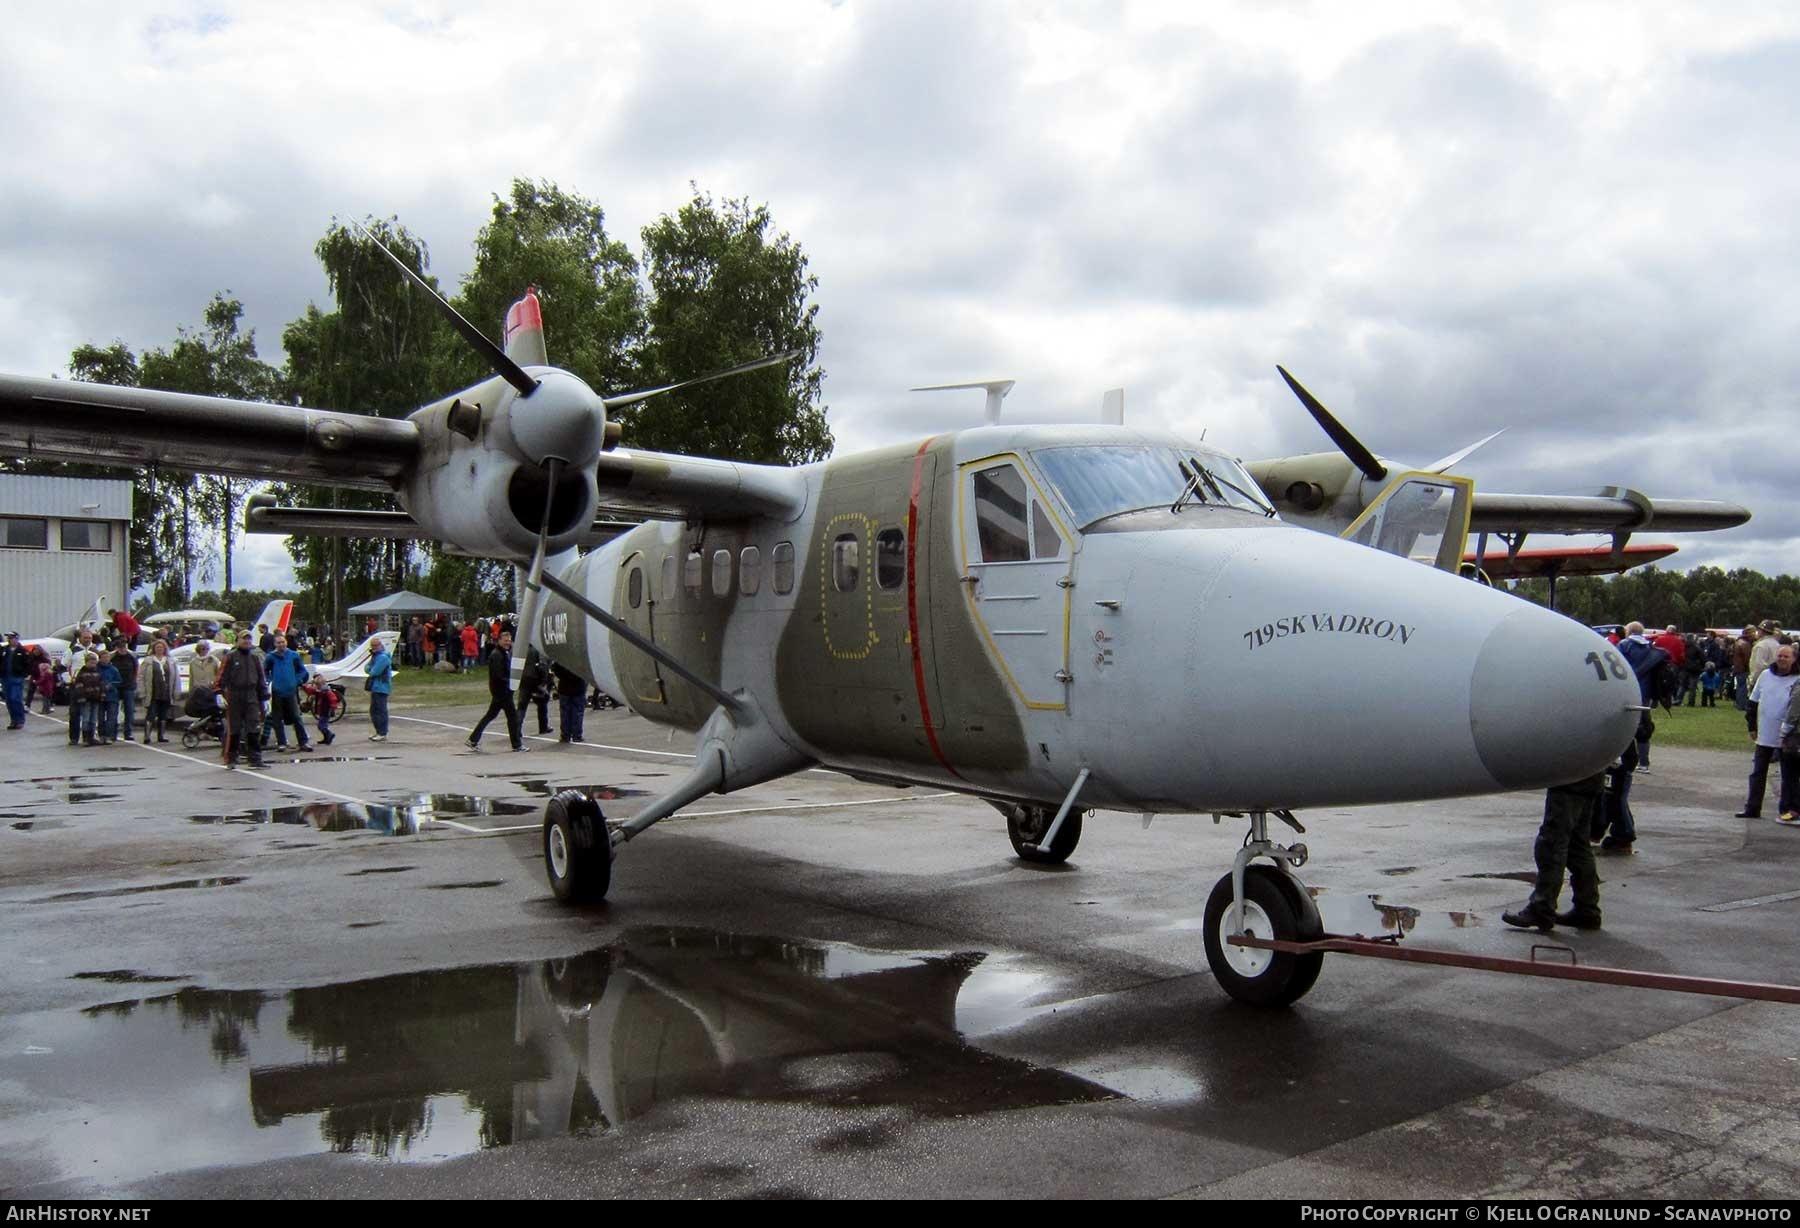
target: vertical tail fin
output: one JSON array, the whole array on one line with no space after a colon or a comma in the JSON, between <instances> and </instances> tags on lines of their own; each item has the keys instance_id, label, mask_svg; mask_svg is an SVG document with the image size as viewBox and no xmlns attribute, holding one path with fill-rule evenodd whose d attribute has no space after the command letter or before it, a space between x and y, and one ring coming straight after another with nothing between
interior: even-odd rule
<instances>
[{"instance_id":1,"label":"vertical tail fin","mask_svg":"<svg viewBox=\"0 0 1800 1228\"><path fill-rule=\"evenodd\" d=\"M547 349L544 341L541 311L535 287L530 287L522 298L513 304L506 315L502 342L506 355L522 367L534 365L548 365Z\"/></svg>"},{"instance_id":2,"label":"vertical tail fin","mask_svg":"<svg viewBox=\"0 0 1800 1228\"><path fill-rule=\"evenodd\" d=\"M289 627L294 603L290 600L277 600L269 603L249 626L252 631L261 626L266 626L271 633L285 633Z\"/></svg>"}]
</instances>

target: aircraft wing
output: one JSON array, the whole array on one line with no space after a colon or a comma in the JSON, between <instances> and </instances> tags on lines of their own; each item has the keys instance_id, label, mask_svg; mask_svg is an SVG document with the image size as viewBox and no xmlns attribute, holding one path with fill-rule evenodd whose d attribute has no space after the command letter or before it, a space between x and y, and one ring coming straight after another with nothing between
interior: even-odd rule
<instances>
[{"instance_id":1,"label":"aircraft wing","mask_svg":"<svg viewBox=\"0 0 1800 1228\"><path fill-rule=\"evenodd\" d=\"M33 458L214 473L246 478L291 480L392 492L419 457L419 432L411 421L73 381L0 375L0 452Z\"/></svg>"},{"instance_id":2,"label":"aircraft wing","mask_svg":"<svg viewBox=\"0 0 1800 1228\"><path fill-rule=\"evenodd\" d=\"M1665 544L1627 544L1616 552L1611 545L1569 548L1551 548L1522 550L1511 556L1505 551L1491 552L1478 563L1491 579L1502 580L1531 577L1616 574L1663 559L1675 553L1679 547ZM1464 555L1464 561L1472 564L1478 561L1474 550Z\"/></svg>"},{"instance_id":3,"label":"aircraft wing","mask_svg":"<svg viewBox=\"0 0 1800 1228\"><path fill-rule=\"evenodd\" d=\"M1598 495L1521 495L1474 492L1469 531L1497 533L1529 532L1565 534L1606 533L1654 528L1666 532L1710 531L1734 527L1750 520L1750 510L1734 504L1710 500L1656 499L1623 488L1611 488Z\"/></svg>"}]
</instances>

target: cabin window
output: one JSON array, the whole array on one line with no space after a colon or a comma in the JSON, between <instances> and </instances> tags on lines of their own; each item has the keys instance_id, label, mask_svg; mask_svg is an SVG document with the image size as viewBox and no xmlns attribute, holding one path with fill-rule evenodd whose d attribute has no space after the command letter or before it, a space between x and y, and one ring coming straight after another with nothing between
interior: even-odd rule
<instances>
[{"instance_id":1,"label":"cabin window","mask_svg":"<svg viewBox=\"0 0 1800 1228\"><path fill-rule=\"evenodd\" d=\"M975 473L973 487L981 559L987 563L1029 561L1031 554L1027 533L1027 500L1024 478L1012 465L1002 465Z\"/></svg>"},{"instance_id":2,"label":"cabin window","mask_svg":"<svg viewBox=\"0 0 1800 1228\"><path fill-rule=\"evenodd\" d=\"M676 589L675 577L676 569L676 560L672 554L663 556L660 566L660 581L659 592L663 601L672 600Z\"/></svg>"},{"instance_id":3,"label":"cabin window","mask_svg":"<svg viewBox=\"0 0 1800 1228\"><path fill-rule=\"evenodd\" d=\"M61 522L61 549L68 551L106 551L110 549L110 525L104 521L65 520Z\"/></svg>"},{"instance_id":4,"label":"cabin window","mask_svg":"<svg viewBox=\"0 0 1800 1228\"><path fill-rule=\"evenodd\" d=\"M855 533L845 533L835 537L832 547L832 573L834 589L839 592L851 592L856 590L860 576L860 540Z\"/></svg>"},{"instance_id":5,"label":"cabin window","mask_svg":"<svg viewBox=\"0 0 1800 1228\"><path fill-rule=\"evenodd\" d=\"M876 578L878 587L885 589L896 589L904 583L906 575L905 533L897 527L881 531L876 538Z\"/></svg>"},{"instance_id":6,"label":"cabin window","mask_svg":"<svg viewBox=\"0 0 1800 1228\"><path fill-rule=\"evenodd\" d=\"M726 597L732 592L732 552L728 549L719 549L714 552L712 558L712 592L715 597Z\"/></svg>"},{"instance_id":7,"label":"cabin window","mask_svg":"<svg viewBox=\"0 0 1800 1228\"><path fill-rule=\"evenodd\" d=\"M0 546L16 548L46 550L48 542L48 521L44 519L16 518L0 518Z\"/></svg>"},{"instance_id":8,"label":"cabin window","mask_svg":"<svg viewBox=\"0 0 1800 1228\"><path fill-rule=\"evenodd\" d=\"M739 591L745 596L755 596L760 587L761 553L757 546L747 546L742 549L739 559Z\"/></svg>"},{"instance_id":9,"label":"cabin window","mask_svg":"<svg viewBox=\"0 0 1800 1228\"><path fill-rule=\"evenodd\" d=\"M1032 555L1036 559L1055 559L1061 555L1063 542L1050 517L1039 501L1033 500L1032 505L1033 547Z\"/></svg>"},{"instance_id":10,"label":"cabin window","mask_svg":"<svg viewBox=\"0 0 1800 1228\"><path fill-rule=\"evenodd\" d=\"M683 586L691 596L699 597L702 589L703 558L699 550L691 550L686 557L684 565Z\"/></svg>"},{"instance_id":11,"label":"cabin window","mask_svg":"<svg viewBox=\"0 0 1800 1228\"><path fill-rule=\"evenodd\" d=\"M643 600L644 580L642 569L633 565L628 577L628 603L631 609L640 608Z\"/></svg>"},{"instance_id":12,"label":"cabin window","mask_svg":"<svg viewBox=\"0 0 1800 1228\"><path fill-rule=\"evenodd\" d=\"M795 582L795 551L792 542L784 541L774 546L771 555L773 589L778 594L785 595L793 590Z\"/></svg>"}]
</instances>

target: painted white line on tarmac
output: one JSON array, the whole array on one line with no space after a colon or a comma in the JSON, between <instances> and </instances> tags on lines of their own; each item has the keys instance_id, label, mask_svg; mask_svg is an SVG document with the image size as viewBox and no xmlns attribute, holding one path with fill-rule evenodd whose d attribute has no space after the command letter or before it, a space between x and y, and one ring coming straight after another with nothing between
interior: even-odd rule
<instances>
[{"instance_id":1,"label":"painted white line on tarmac","mask_svg":"<svg viewBox=\"0 0 1800 1228\"><path fill-rule=\"evenodd\" d=\"M891 805L906 801L930 800L958 796L950 791L909 797L882 798L857 801L774 805L694 812L679 812L668 819L691 819L775 812L842 808L881 805ZM543 825L539 823L467 830L491 834L536 830Z\"/></svg>"},{"instance_id":2,"label":"painted white line on tarmac","mask_svg":"<svg viewBox=\"0 0 1800 1228\"><path fill-rule=\"evenodd\" d=\"M661 751L643 748L594 743L583 741L569 744L596 750L642 754L692 760L694 755ZM456 730L464 734L465 742L467 737L467 727L424 718L391 715L390 720L402 720ZM561 739L547 735L524 735L526 740L557 744Z\"/></svg>"},{"instance_id":3,"label":"painted white line on tarmac","mask_svg":"<svg viewBox=\"0 0 1800 1228\"><path fill-rule=\"evenodd\" d=\"M247 776L285 787L318 794L346 802L363 805L379 805L362 798L303 783L270 776L249 768L227 768L224 764L197 757L191 754L168 750L155 745L145 744L129 739L120 739L122 744L175 759L184 763L231 773L238 776ZM59 723L55 717L33 712L31 715L66 726L66 718Z\"/></svg>"}]
</instances>

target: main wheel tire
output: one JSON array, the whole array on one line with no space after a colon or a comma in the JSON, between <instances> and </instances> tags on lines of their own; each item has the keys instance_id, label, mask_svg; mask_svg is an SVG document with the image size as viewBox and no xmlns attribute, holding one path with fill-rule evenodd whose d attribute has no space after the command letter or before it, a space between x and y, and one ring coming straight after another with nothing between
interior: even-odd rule
<instances>
[{"instance_id":1,"label":"main wheel tire","mask_svg":"<svg viewBox=\"0 0 1800 1228\"><path fill-rule=\"evenodd\" d=\"M1015 852L1022 860L1042 864L1059 864L1066 861L1078 845L1082 832L1082 811L1076 810L1069 813L1052 846L1039 848L1039 843L1054 819L1054 812L1045 807L1013 805L1006 808L1008 837Z\"/></svg>"},{"instance_id":2,"label":"main wheel tire","mask_svg":"<svg viewBox=\"0 0 1800 1228\"><path fill-rule=\"evenodd\" d=\"M586 904L604 899L610 886L612 850L602 811L597 803L578 790L564 790L555 795L546 807L543 834L544 857L547 876L556 898L564 904Z\"/></svg>"},{"instance_id":3,"label":"main wheel tire","mask_svg":"<svg viewBox=\"0 0 1800 1228\"><path fill-rule=\"evenodd\" d=\"M1297 954L1236 946L1227 943L1233 900L1231 876L1227 874L1215 885L1206 904L1203 927L1206 956L1216 979L1229 995L1251 1005L1275 1007L1291 1005L1311 989L1318 977L1323 961L1323 952ZM1244 928L1258 938L1305 942L1321 937L1323 924L1306 890L1283 871L1264 865L1250 865L1244 871Z\"/></svg>"}]
</instances>

